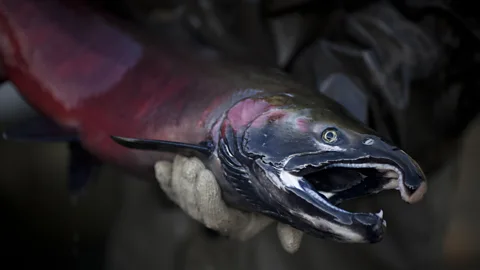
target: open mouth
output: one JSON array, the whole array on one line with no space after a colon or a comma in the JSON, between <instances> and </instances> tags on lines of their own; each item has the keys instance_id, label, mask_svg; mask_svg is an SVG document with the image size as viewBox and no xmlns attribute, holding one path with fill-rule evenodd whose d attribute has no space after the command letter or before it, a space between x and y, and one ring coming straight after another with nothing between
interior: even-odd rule
<instances>
[{"instance_id":1,"label":"open mouth","mask_svg":"<svg viewBox=\"0 0 480 270\"><path fill-rule=\"evenodd\" d=\"M313 186L315 190L327 198L332 204L337 205L344 201L370 195L375 194L384 190L393 189L401 190L400 184L403 182L403 173L396 166L386 163L336 163L327 165L302 175L305 180Z\"/></svg>"},{"instance_id":2,"label":"open mouth","mask_svg":"<svg viewBox=\"0 0 480 270\"><path fill-rule=\"evenodd\" d=\"M367 214L367 213L351 213L338 207L339 204L345 201L378 193L384 190L396 189L400 191L402 197L405 201L409 201L412 191L407 186L403 184L404 174L400 168L387 160L376 159L368 158L370 159L344 160L333 163L318 165L320 166L309 166L292 173L292 176L299 177L309 185L303 188L308 189L310 195L330 204L331 210L349 214L353 216ZM370 215L376 215L377 219L380 219L382 224L386 227L386 222L383 218L383 210L376 213L368 213Z\"/></svg>"}]
</instances>

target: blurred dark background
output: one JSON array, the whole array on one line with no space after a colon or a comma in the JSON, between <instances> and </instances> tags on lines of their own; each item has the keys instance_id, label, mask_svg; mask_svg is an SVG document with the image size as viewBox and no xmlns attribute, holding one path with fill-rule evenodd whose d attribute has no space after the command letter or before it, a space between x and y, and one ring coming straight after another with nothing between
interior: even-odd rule
<instances>
[{"instance_id":1,"label":"blurred dark background","mask_svg":"<svg viewBox=\"0 0 480 270\"><path fill-rule=\"evenodd\" d=\"M233 242L209 233L171 204L166 203L158 186L129 176L108 165L102 167L99 178L89 184L87 193L73 199L67 189L68 145L53 143L24 143L0 141L0 196L2 211L0 221L1 269L24 269L35 267L54 269L330 269L447 269L477 269L480 265L479 224L480 203L477 159L480 155L480 123L477 114L480 98L478 88L478 17L472 1L330 1L288 0L281 1L255 0L102 0L91 3L141 26L152 35L160 35L166 32L197 44L199 52L208 51L252 64L278 67L314 89L337 99L364 118L367 123L397 143L418 160L428 174L429 193L421 203L410 206L401 201L395 192L355 201L349 208L382 208L388 221L388 232L385 240L375 245L343 245L306 236L299 251L293 256L282 250L273 228L244 243ZM11 84L3 83L0 92L0 130L14 123L33 117L36 113L24 103Z\"/></svg>"}]
</instances>

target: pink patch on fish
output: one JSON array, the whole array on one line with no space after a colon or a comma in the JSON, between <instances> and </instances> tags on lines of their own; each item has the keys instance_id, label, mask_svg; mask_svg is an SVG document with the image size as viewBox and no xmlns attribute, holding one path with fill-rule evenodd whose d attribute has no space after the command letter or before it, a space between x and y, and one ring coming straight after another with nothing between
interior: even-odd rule
<instances>
[{"instance_id":1,"label":"pink patch on fish","mask_svg":"<svg viewBox=\"0 0 480 270\"><path fill-rule=\"evenodd\" d=\"M271 111L266 113L260 116L251 123L251 127L258 128L260 128L269 123L274 123L272 122L278 121L285 117L287 115L285 111L277 110L273 110Z\"/></svg>"},{"instance_id":2,"label":"pink patch on fish","mask_svg":"<svg viewBox=\"0 0 480 270\"><path fill-rule=\"evenodd\" d=\"M272 105L266 101L261 99L247 99L238 103L233 107L229 111L227 117L232 124L232 128L235 130L245 127L261 114L268 110Z\"/></svg>"},{"instance_id":3,"label":"pink patch on fish","mask_svg":"<svg viewBox=\"0 0 480 270\"><path fill-rule=\"evenodd\" d=\"M220 98L216 98L218 99L213 100L212 104L210 104L207 108L202 114L202 116L197 125L199 127L200 127L204 126L208 119L208 118L212 113L215 109L221 106L221 104L225 102L224 99Z\"/></svg>"},{"instance_id":4,"label":"pink patch on fish","mask_svg":"<svg viewBox=\"0 0 480 270\"><path fill-rule=\"evenodd\" d=\"M304 132L305 132L309 131L310 127L310 123L309 119L305 118L301 117L303 118L297 118L296 121L296 128L301 131Z\"/></svg>"}]
</instances>

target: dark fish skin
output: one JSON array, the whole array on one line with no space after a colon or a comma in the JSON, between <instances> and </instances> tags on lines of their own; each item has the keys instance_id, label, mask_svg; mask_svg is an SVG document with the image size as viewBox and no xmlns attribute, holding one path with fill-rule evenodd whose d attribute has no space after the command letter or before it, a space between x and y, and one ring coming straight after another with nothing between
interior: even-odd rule
<instances>
[{"instance_id":1,"label":"dark fish skin","mask_svg":"<svg viewBox=\"0 0 480 270\"><path fill-rule=\"evenodd\" d=\"M315 94L279 71L238 65L224 61L212 61L194 54L195 48L185 43L177 43L166 38L150 38L134 27L88 7L80 1L38 0L0 0L0 49L7 76L31 105L60 125L77 131L84 148L102 160L139 172L151 173L155 161L174 157L171 153L139 150L121 146L111 139L111 135L188 143L210 142L214 150L207 163L217 177L222 188L224 199L235 208L262 213L317 236L350 242L378 242L382 238L384 230L382 219L373 214L343 212L329 204L327 199L308 193L316 191L300 178L304 168L344 160L365 160L364 164L373 163L367 158L376 157L394 167L404 176L400 186L404 200L412 202L424 194L425 177L416 163L407 155L384 142L374 132L357 121L339 105L326 97ZM322 134L329 128L335 128L341 140L331 145L322 141ZM377 141L372 147L363 143L368 138Z\"/></svg>"}]
</instances>

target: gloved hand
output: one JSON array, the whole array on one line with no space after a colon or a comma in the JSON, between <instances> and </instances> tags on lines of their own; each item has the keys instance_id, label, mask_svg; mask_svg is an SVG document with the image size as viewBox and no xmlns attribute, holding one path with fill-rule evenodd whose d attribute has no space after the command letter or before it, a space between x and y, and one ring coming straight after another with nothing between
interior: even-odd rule
<instances>
[{"instance_id":1,"label":"gloved hand","mask_svg":"<svg viewBox=\"0 0 480 270\"><path fill-rule=\"evenodd\" d=\"M208 170L198 158L188 158L177 155L173 162L164 161L160 161L155 164L155 169L156 177L167 196L192 218L200 222L209 228L231 238L242 240L246 240L252 237L274 221L268 217L254 213L249 213L228 207L222 199L220 188L212 172ZM285 224L277 223L277 230L280 241L285 250L290 253L297 251L300 245L303 233Z\"/></svg>"}]
</instances>

